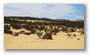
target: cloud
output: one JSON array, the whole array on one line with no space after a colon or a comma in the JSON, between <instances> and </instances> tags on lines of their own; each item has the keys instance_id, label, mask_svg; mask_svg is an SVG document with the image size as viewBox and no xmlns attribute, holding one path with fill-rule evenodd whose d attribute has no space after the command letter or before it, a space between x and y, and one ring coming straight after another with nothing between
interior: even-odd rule
<instances>
[{"instance_id":1,"label":"cloud","mask_svg":"<svg viewBox=\"0 0 90 55\"><path fill-rule=\"evenodd\" d=\"M4 9L4 16L29 16L36 17L40 17L53 18L53 19L56 18L64 18L69 16L73 17L75 16L71 14L73 13L76 11L76 7L72 6L74 5L69 5L65 4L67 5L63 4L62 5L58 4L5 4ZM77 16L80 18L82 17ZM67 17L66 19L68 19Z\"/></svg>"}]
</instances>

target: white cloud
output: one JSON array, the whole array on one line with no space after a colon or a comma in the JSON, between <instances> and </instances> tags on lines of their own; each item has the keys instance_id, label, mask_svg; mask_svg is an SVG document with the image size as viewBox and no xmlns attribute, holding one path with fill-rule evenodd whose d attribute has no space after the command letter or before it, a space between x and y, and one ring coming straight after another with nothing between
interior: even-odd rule
<instances>
[{"instance_id":1,"label":"white cloud","mask_svg":"<svg viewBox=\"0 0 90 55\"><path fill-rule=\"evenodd\" d=\"M76 9L74 6L70 5L65 5L55 4L51 5L43 4L6 4L5 7L4 12L4 16L27 16L40 17L54 18L61 18L62 16L66 16L71 15L71 13L75 12L75 8Z\"/></svg>"}]
</instances>

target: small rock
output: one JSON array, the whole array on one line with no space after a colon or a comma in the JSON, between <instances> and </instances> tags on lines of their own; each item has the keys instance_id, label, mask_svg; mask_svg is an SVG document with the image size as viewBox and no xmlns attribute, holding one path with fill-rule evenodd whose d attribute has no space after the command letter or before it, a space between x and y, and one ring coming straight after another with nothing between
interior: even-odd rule
<instances>
[{"instance_id":1,"label":"small rock","mask_svg":"<svg viewBox=\"0 0 90 55\"><path fill-rule=\"evenodd\" d=\"M80 40L80 38L77 38L77 40Z\"/></svg>"}]
</instances>

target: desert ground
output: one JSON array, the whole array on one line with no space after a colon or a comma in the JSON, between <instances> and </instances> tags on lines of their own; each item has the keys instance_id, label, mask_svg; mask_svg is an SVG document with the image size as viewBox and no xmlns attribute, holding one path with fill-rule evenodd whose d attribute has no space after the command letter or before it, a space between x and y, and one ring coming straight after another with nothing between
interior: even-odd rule
<instances>
[{"instance_id":1,"label":"desert ground","mask_svg":"<svg viewBox=\"0 0 90 55\"><path fill-rule=\"evenodd\" d=\"M16 17L12 18L13 17L9 18L11 17L5 17L4 22L5 20L4 25L4 48L7 49L84 49L84 24L83 26L84 22L82 21L78 22L76 21L72 22L74 21L66 21L68 20L63 21L59 20L61 21L56 20L44 19L41 20L40 18L40 20L36 18L31 17L30 18L31 20L26 19L29 18L29 17L25 18L25 17L18 17L18 19L14 18ZM49 39L46 37L48 39L43 39L38 36L37 33L37 31L36 32L35 34L26 35L28 34L29 34L29 32L30 34L33 29L34 28L37 28L34 30L37 30L41 31L39 30L43 29L42 33L43 31L43 33L41 37L42 37L46 34L44 33L48 33L47 30L48 32L48 28L50 32L48 36L47 34L48 38L50 34L51 35L53 36L51 37L53 38ZM27 33L27 34L26 34L24 33L22 34L19 32L24 31ZM57 35L56 35L51 34L54 32L56 32ZM20 20L20 18L24 19L22 20ZM42 24L43 26L44 24L44 28L41 27L43 27ZM52 33L51 32L51 31L54 31ZM57 26L55 25L58 24ZM81 27L81 32L80 30ZM18 33L19 35L16 34ZM80 34L82 33L83 35ZM66 35L69 34L68 36ZM32 29L32 25L33 27ZM46 32L45 30L46 28ZM59 25L60 24L62 25ZM66 33L67 32L69 33Z\"/></svg>"},{"instance_id":2,"label":"desert ground","mask_svg":"<svg viewBox=\"0 0 90 55\"><path fill-rule=\"evenodd\" d=\"M66 36L66 33L65 33L61 31L62 32L57 33L57 35L52 35L53 40L44 39L40 39L36 34L27 35L21 34L17 36L15 36L8 34L4 34L4 45L5 49L84 49L84 35L81 36L80 33L76 32L71 33L73 34L74 33L78 36L71 38ZM25 29L18 29L20 30L11 29L16 32L17 32L21 30L25 30L26 31ZM76 40L79 38L80 38L80 40Z\"/></svg>"}]
</instances>

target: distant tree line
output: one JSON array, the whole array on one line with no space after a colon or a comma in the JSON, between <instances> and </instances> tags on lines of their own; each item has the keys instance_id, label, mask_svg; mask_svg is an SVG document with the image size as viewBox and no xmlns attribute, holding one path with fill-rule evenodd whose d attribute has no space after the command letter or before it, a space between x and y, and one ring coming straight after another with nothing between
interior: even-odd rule
<instances>
[{"instance_id":1,"label":"distant tree line","mask_svg":"<svg viewBox=\"0 0 90 55\"><path fill-rule=\"evenodd\" d=\"M84 21L80 21L80 22L75 21L73 22L74 21L64 20L55 20L47 18L43 18L31 17L23 17L19 16L15 17L16 16L9 16L11 17L4 16L4 23L13 24L11 25L16 24L23 24L36 25L36 24L39 25L57 25L68 26L73 27L84 28ZM20 21L14 19L25 20L41 20L48 21L50 23L44 22L34 22L32 23L33 22Z\"/></svg>"}]
</instances>

